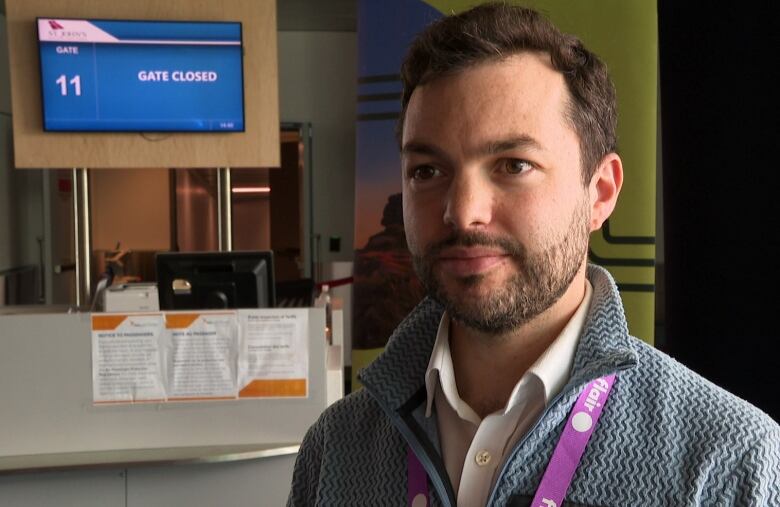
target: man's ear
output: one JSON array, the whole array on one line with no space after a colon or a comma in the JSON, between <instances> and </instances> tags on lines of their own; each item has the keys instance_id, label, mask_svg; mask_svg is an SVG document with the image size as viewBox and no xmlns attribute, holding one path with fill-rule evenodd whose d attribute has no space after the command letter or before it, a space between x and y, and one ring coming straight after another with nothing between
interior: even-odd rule
<instances>
[{"instance_id":1,"label":"man's ear","mask_svg":"<svg viewBox=\"0 0 780 507\"><path fill-rule=\"evenodd\" d=\"M600 228L613 212L622 186L623 178L622 161L616 153L609 153L602 159L593 175L589 185L589 190L591 209L590 232L594 231Z\"/></svg>"}]
</instances>

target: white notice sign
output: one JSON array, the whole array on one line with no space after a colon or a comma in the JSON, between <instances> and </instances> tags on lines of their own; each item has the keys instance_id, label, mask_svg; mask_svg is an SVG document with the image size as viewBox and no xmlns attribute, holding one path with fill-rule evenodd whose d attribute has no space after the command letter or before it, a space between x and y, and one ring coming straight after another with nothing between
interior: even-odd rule
<instances>
[{"instance_id":1,"label":"white notice sign","mask_svg":"<svg viewBox=\"0 0 780 507\"><path fill-rule=\"evenodd\" d=\"M162 314L136 314L130 315L102 314L92 316L92 355L93 399L94 403L107 403L149 401L163 401L165 397L161 364L160 338L164 328L164 321Z\"/></svg>"},{"instance_id":2,"label":"white notice sign","mask_svg":"<svg viewBox=\"0 0 780 507\"><path fill-rule=\"evenodd\" d=\"M308 341L309 333L308 310L304 308L238 310L241 333L241 352L239 356L239 396L243 398L274 397L308 397Z\"/></svg>"},{"instance_id":3,"label":"white notice sign","mask_svg":"<svg viewBox=\"0 0 780 507\"><path fill-rule=\"evenodd\" d=\"M166 313L165 320L167 329L165 350L167 379L167 392L169 401L182 401L220 399L233 399L237 397L237 388L238 334L236 314L233 310L228 312Z\"/></svg>"}]
</instances>

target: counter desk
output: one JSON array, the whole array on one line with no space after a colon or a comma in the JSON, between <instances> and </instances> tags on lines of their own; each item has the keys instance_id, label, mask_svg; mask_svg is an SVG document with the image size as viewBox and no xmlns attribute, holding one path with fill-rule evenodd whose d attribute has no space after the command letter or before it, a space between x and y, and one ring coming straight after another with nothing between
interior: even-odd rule
<instances>
[{"instance_id":1,"label":"counter desk","mask_svg":"<svg viewBox=\"0 0 780 507\"><path fill-rule=\"evenodd\" d=\"M325 343L325 311L320 308L307 309L309 322L308 396L304 398L267 398L211 401L94 405L92 385L91 317L89 313L46 313L0 314L0 505L169 505L281 505L286 495L295 454L304 434L328 404L343 396L343 364L339 361L343 322L340 310L333 315L333 347Z\"/></svg>"}]
</instances>

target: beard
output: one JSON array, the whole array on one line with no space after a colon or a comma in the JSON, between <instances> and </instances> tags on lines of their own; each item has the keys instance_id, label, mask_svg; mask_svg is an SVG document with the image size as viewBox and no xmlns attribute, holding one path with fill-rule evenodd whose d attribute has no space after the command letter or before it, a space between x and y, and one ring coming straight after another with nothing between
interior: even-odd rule
<instances>
[{"instance_id":1,"label":"beard","mask_svg":"<svg viewBox=\"0 0 780 507\"><path fill-rule=\"evenodd\" d=\"M541 314L557 302L570 286L580 267L587 249L589 235L587 198L574 211L570 224L560 237L545 240L538 251L532 251L514 237L490 235L480 231L456 231L447 238L428 247L422 255L412 255L414 268L428 294L444 306L450 317L466 326L486 334L499 335L517 329ZM456 246L465 247L479 246L503 249L517 269L500 287L485 295L474 296L465 291L451 294L434 272L436 260L443 249ZM456 284L466 289L477 286L487 275L478 274L455 279Z\"/></svg>"}]
</instances>

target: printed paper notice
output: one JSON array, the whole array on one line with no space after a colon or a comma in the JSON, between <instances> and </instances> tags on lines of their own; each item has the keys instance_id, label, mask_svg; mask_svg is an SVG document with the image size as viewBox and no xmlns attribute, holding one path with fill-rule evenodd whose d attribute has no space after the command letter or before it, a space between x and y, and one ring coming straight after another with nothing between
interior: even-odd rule
<instances>
[{"instance_id":1,"label":"printed paper notice","mask_svg":"<svg viewBox=\"0 0 780 507\"><path fill-rule=\"evenodd\" d=\"M281 309L239 310L239 317L241 333L241 353L239 357L240 385L239 396L243 398L276 397L308 397L308 339L309 335L308 320L308 309Z\"/></svg>"},{"instance_id":2,"label":"printed paper notice","mask_svg":"<svg viewBox=\"0 0 780 507\"><path fill-rule=\"evenodd\" d=\"M220 399L232 399L237 397L238 328L235 312L204 312L200 313L165 313L167 342L165 346L168 401L180 401Z\"/></svg>"},{"instance_id":3,"label":"printed paper notice","mask_svg":"<svg viewBox=\"0 0 780 507\"><path fill-rule=\"evenodd\" d=\"M93 402L98 403L108 403L146 401L162 401L165 397L161 364L160 338L164 329L164 322L162 314L136 314L132 315L102 314L92 316L92 350Z\"/></svg>"}]
</instances>

